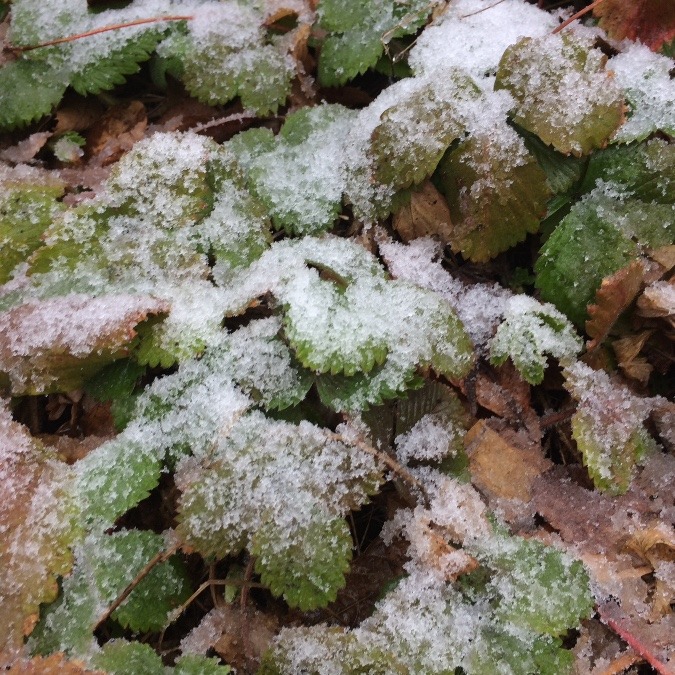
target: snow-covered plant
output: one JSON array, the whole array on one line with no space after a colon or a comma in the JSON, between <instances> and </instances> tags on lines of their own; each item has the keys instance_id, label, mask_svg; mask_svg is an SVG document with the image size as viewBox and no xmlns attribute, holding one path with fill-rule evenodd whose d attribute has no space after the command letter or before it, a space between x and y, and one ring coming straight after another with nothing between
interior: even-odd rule
<instances>
[{"instance_id":1,"label":"snow-covered plant","mask_svg":"<svg viewBox=\"0 0 675 675\"><path fill-rule=\"evenodd\" d=\"M184 654L170 667L138 635L160 632L190 604L194 581L182 555L213 571L241 564L280 616L288 606L309 625L283 629L263 659L260 673L545 673L572 673L573 657L562 641L593 608L587 572L548 531L546 541L512 534L474 487L468 435L479 405L498 416L516 464L557 420L541 423L545 369L557 360L573 403L572 434L595 487L614 495L626 491L646 455L659 450L646 425L651 414L664 429L673 415L661 393L670 363L675 192L673 59L587 26L554 33L559 18L523 0L430 2L426 0L135 0L116 8L90 9L84 0L13 0L0 68L0 132L23 127L50 115L69 89L84 97L111 90L140 69L157 92L176 88L210 106L232 105L231 120L251 125L221 144L195 131L173 132L171 123L153 125L85 199L76 196L68 175L22 165L10 151L0 166L0 591L0 665L31 653L114 673L226 673L230 669L204 656ZM408 541L405 574L353 628L311 623L347 583L355 542L347 520L393 479L405 506L393 500L381 537L388 546L398 537ZM69 455L22 406L49 395L50 416L63 399L102 407L113 423L85 451ZM48 147L63 164L77 163L85 135L58 131ZM161 528L139 523L138 511L167 489ZM344 85L364 74L376 83L355 104ZM423 222L424 239L399 226L403 208ZM608 374L616 366L643 386L643 397ZM653 365L635 358L645 343L660 354ZM578 360L583 328L589 336L587 365ZM99 647L102 625L113 638ZM70 441L81 431L73 414ZM611 330L629 334L622 346ZM535 286L541 301L523 292Z\"/></svg>"}]
</instances>

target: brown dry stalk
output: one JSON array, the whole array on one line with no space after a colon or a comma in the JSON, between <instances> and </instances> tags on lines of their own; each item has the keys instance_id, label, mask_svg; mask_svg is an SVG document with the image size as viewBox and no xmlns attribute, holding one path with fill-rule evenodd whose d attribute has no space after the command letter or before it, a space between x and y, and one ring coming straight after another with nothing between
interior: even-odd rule
<instances>
[{"instance_id":1,"label":"brown dry stalk","mask_svg":"<svg viewBox=\"0 0 675 675\"><path fill-rule=\"evenodd\" d=\"M180 544L178 543L166 550L158 552L144 567L119 595L115 600L100 617L94 626L93 631L95 632L127 598L138 585L152 570L157 565L167 560L180 548Z\"/></svg>"},{"instance_id":2,"label":"brown dry stalk","mask_svg":"<svg viewBox=\"0 0 675 675\"><path fill-rule=\"evenodd\" d=\"M394 459L387 454L376 449L363 441L356 439L348 439L339 433L329 432L325 432L326 436L331 439L347 445L352 445L369 454L377 458L395 473L397 474L413 487L419 490L427 503L430 501L424 485Z\"/></svg>"},{"instance_id":3,"label":"brown dry stalk","mask_svg":"<svg viewBox=\"0 0 675 675\"><path fill-rule=\"evenodd\" d=\"M555 34L561 31L574 21L579 18L591 11L597 6L601 4L605 0L596 0L578 12L574 14L561 24L552 31L552 34Z\"/></svg>"},{"instance_id":4,"label":"brown dry stalk","mask_svg":"<svg viewBox=\"0 0 675 675\"><path fill-rule=\"evenodd\" d=\"M194 18L190 15L173 15L175 16L155 17L135 20L130 22L115 24L94 29L85 32L48 41L34 45L20 46L12 46L8 45L4 48L9 51L18 52L23 52L74 41L106 32L135 26L168 21L188 21Z\"/></svg>"}]
</instances>

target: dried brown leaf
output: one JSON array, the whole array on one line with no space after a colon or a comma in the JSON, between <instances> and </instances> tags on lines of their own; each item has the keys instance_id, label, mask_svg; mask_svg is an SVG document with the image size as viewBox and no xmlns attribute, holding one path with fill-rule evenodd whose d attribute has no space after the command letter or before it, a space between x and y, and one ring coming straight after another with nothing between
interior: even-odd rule
<instances>
[{"instance_id":1,"label":"dried brown leaf","mask_svg":"<svg viewBox=\"0 0 675 675\"><path fill-rule=\"evenodd\" d=\"M675 38L675 4L670 0L605 0L594 7L593 13L600 21L600 26L613 38L620 40L627 38L647 44L653 51L658 51L662 46Z\"/></svg>"},{"instance_id":2,"label":"dried brown leaf","mask_svg":"<svg viewBox=\"0 0 675 675\"><path fill-rule=\"evenodd\" d=\"M587 346L589 351L597 348L607 336L612 327L621 314L625 311L637 296L642 286L644 275L644 266L641 260L631 262L631 263L603 280L601 286L596 292L595 303L587 307L590 318L586 323L586 332L592 339Z\"/></svg>"},{"instance_id":3,"label":"dried brown leaf","mask_svg":"<svg viewBox=\"0 0 675 675\"><path fill-rule=\"evenodd\" d=\"M479 489L488 491L499 497L507 499L517 499L524 502L530 501L533 481L552 466L551 462L544 457L540 449L529 447L519 447L509 442L500 434L489 426L486 421L482 420L474 425L466 435L464 440L469 458L472 481Z\"/></svg>"},{"instance_id":4,"label":"dried brown leaf","mask_svg":"<svg viewBox=\"0 0 675 675\"><path fill-rule=\"evenodd\" d=\"M75 660L70 660L61 652L46 657L36 656L30 659L21 659L14 663L8 671L8 675L104 675L104 671L89 669L83 661Z\"/></svg>"},{"instance_id":5,"label":"dried brown leaf","mask_svg":"<svg viewBox=\"0 0 675 675\"><path fill-rule=\"evenodd\" d=\"M0 159L17 164L28 163L35 158L37 154L44 146L52 135L52 132L37 132L32 134L25 139L10 147L5 149L0 152Z\"/></svg>"},{"instance_id":6,"label":"dried brown leaf","mask_svg":"<svg viewBox=\"0 0 675 675\"><path fill-rule=\"evenodd\" d=\"M637 381L644 385L648 382L650 375L653 370L653 366L649 363L645 357L640 357L639 355L648 339L654 333L650 329L639 333L616 340L612 343L612 347L615 353L619 366L626 377Z\"/></svg>"},{"instance_id":7,"label":"dried brown leaf","mask_svg":"<svg viewBox=\"0 0 675 675\"><path fill-rule=\"evenodd\" d=\"M420 187L412 193L410 202L399 211L393 218L393 226L405 243L417 238L429 236L436 238L444 245L450 242L452 235L452 225L450 211L444 197L436 188L431 181L427 180Z\"/></svg>"},{"instance_id":8,"label":"dried brown leaf","mask_svg":"<svg viewBox=\"0 0 675 675\"><path fill-rule=\"evenodd\" d=\"M135 143L143 138L147 127L147 114L144 105L139 101L132 101L128 104L115 106L109 110L91 130L87 136L87 146L88 154L96 159L97 163L104 166L113 163L133 147Z\"/></svg>"}]
</instances>

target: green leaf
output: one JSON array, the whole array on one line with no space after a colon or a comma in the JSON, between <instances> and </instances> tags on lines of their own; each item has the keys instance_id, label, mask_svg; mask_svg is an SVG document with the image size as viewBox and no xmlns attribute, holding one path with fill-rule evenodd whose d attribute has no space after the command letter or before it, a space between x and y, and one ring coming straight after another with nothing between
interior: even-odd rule
<instances>
[{"instance_id":1,"label":"green leaf","mask_svg":"<svg viewBox=\"0 0 675 675\"><path fill-rule=\"evenodd\" d=\"M263 27L265 17L259 10L230 0L217 4L211 3L205 12L188 23L186 34L173 33L158 49L160 57L180 62L180 67L174 69L190 93L202 102L212 105L225 104L238 95L244 107L262 115L276 111L290 93L291 82L296 73L295 66L284 45L270 44Z\"/></svg>"},{"instance_id":2,"label":"green leaf","mask_svg":"<svg viewBox=\"0 0 675 675\"><path fill-rule=\"evenodd\" d=\"M133 530L122 530L109 535L101 533L89 534L76 551L76 564L72 574L64 580L62 592L57 601L48 607L33 636L34 647L40 653L63 651L82 656L88 651L93 638L92 631L103 609L111 604L165 545L163 537L152 532ZM166 626L168 612L182 603L190 593L183 568L172 559L158 564L142 579L119 608L113 612L112 619L135 632L159 631Z\"/></svg>"},{"instance_id":3,"label":"green leaf","mask_svg":"<svg viewBox=\"0 0 675 675\"><path fill-rule=\"evenodd\" d=\"M316 377L317 390L322 402L327 406L338 412L363 412L388 400L405 396L407 391L419 388L424 384L424 379L418 376L415 368L402 369L389 360L383 365L377 366L367 373L358 373L352 376L323 374Z\"/></svg>"},{"instance_id":4,"label":"green leaf","mask_svg":"<svg viewBox=\"0 0 675 675\"><path fill-rule=\"evenodd\" d=\"M645 44L630 44L608 62L608 68L613 71L617 84L624 89L628 105L628 119L617 131L611 139L616 143L625 143L637 140L640 141L659 131L671 136L675 135L675 110L673 104L675 97L675 86L671 74L674 63L672 59L655 53Z\"/></svg>"},{"instance_id":5,"label":"green leaf","mask_svg":"<svg viewBox=\"0 0 675 675\"><path fill-rule=\"evenodd\" d=\"M546 174L548 184L554 194L559 195L570 192L579 182L584 174L585 161L579 158L562 154L543 142L539 137L522 129L518 130L527 148L537 160L540 166ZM591 163L598 153L593 153L591 157ZM551 215L550 209L547 215Z\"/></svg>"},{"instance_id":6,"label":"green leaf","mask_svg":"<svg viewBox=\"0 0 675 675\"><path fill-rule=\"evenodd\" d=\"M643 425L658 400L634 396L628 389L612 383L604 371L594 371L579 362L565 369L565 385L579 405L572 419L572 434L583 456L583 460L596 487L611 494L623 494L629 488L636 466L648 453L656 451L657 446Z\"/></svg>"},{"instance_id":7,"label":"green leaf","mask_svg":"<svg viewBox=\"0 0 675 675\"><path fill-rule=\"evenodd\" d=\"M305 528L299 528L294 541L288 542L285 531L279 530L278 525L264 526L254 534L251 543L251 553L256 556L255 570L261 575L261 580L275 596L283 596L289 606L305 611L325 606L336 599L338 590L345 585L345 580L352 554L352 537L345 520L330 518L318 514L312 517Z\"/></svg>"},{"instance_id":8,"label":"green leaf","mask_svg":"<svg viewBox=\"0 0 675 675\"><path fill-rule=\"evenodd\" d=\"M487 627L481 634L469 657L466 671L472 675L490 675L501 670L513 675L570 675L574 672L574 653L562 648L560 640L548 637L528 636L531 640L523 639L522 634L513 634L497 627Z\"/></svg>"},{"instance_id":9,"label":"green leaf","mask_svg":"<svg viewBox=\"0 0 675 675\"><path fill-rule=\"evenodd\" d=\"M12 174L8 175L2 175L3 191L0 195L0 248L3 252L0 261L0 284L7 282L16 266L27 259L30 254L42 245L42 235L54 218L63 208L58 199L64 194L64 185L58 180L44 184L44 177L13 180Z\"/></svg>"},{"instance_id":10,"label":"green leaf","mask_svg":"<svg viewBox=\"0 0 675 675\"><path fill-rule=\"evenodd\" d=\"M354 0L326 0L319 5L319 25L330 32L322 44L318 67L319 82L325 86L341 85L375 65L391 39L413 33L425 23L432 7L426 0L405 0L399 3L388 0L371 0L365 3Z\"/></svg>"},{"instance_id":11,"label":"green leaf","mask_svg":"<svg viewBox=\"0 0 675 675\"><path fill-rule=\"evenodd\" d=\"M615 227L614 223L605 214L603 207L610 200L600 195L592 194L575 205L546 242L535 265L536 283L544 300L552 303L578 325L583 325L586 318L586 307L593 299L603 279L626 265L638 255L638 249L635 243Z\"/></svg>"},{"instance_id":12,"label":"green leaf","mask_svg":"<svg viewBox=\"0 0 675 675\"><path fill-rule=\"evenodd\" d=\"M502 537L498 535L484 544L482 551L479 543L477 554L496 573L488 587L499 599L495 617L500 622L509 623L539 633L554 637L562 635L572 626L576 626L582 618L586 618L590 615L594 602L590 589L588 575L582 563L559 551L536 540L517 537Z\"/></svg>"},{"instance_id":13,"label":"green leaf","mask_svg":"<svg viewBox=\"0 0 675 675\"><path fill-rule=\"evenodd\" d=\"M95 655L92 660L93 666L103 670L111 675L161 675L166 672L161 659L157 653L148 645L137 642L130 642L120 639L116 639L105 644L101 653Z\"/></svg>"},{"instance_id":14,"label":"green leaf","mask_svg":"<svg viewBox=\"0 0 675 675\"><path fill-rule=\"evenodd\" d=\"M520 295L509 298L503 321L489 344L491 364L503 365L509 357L523 378L532 385L540 384L543 380L548 354L562 361L571 361L578 354L582 346L581 341L565 316L550 305L543 305L527 295Z\"/></svg>"},{"instance_id":15,"label":"green leaf","mask_svg":"<svg viewBox=\"0 0 675 675\"><path fill-rule=\"evenodd\" d=\"M239 161L246 167L250 189L268 210L277 229L284 229L290 234L315 234L333 227L342 206L342 195L345 189L345 170L343 152L344 140L355 117L355 113L339 105L324 105L311 109L304 109L289 116L280 133L272 144L265 138L248 156L244 155Z\"/></svg>"},{"instance_id":16,"label":"green leaf","mask_svg":"<svg viewBox=\"0 0 675 675\"><path fill-rule=\"evenodd\" d=\"M41 62L19 58L18 60L4 64L0 69L0 128L7 129L24 126L49 114L61 99L67 87L67 80L63 73Z\"/></svg>"},{"instance_id":17,"label":"green leaf","mask_svg":"<svg viewBox=\"0 0 675 675\"><path fill-rule=\"evenodd\" d=\"M636 143L612 146L594 153L590 157L587 170L580 188L581 192L589 192L597 186L599 181L616 185L624 193L646 202L652 201L663 204L675 204L675 146L661 139L656 138L644 143Z\"/></svg>"},{"instance_id":18,"label":"green leaf","mask_svg":"<svg viewBox=\"0 0 675 675\"><path fill-rule=\"evenodd\" d=\"M111 51L102 58L94 60L84 68L73 74L70 84L76 92L82 95L102 93L124 83L127 76L137 73L140 69L140 63L148 60L162 38L165 31L154 28L146 30L127 40L124 45Z\"/></svg>"},{"instance_id":19,"label":"green leaf","mask_svg":"<svg viewBox=\"0 0 675 675\"><path fill-rule=\"evenodd\" d=\"M565 154L583 155L603 146L623 121L623 94L604 67L606 59L599 50L592 49L588 40L567 33L536 38L524 38L506 49L499 65L495 88L509 90L517 101L512 115L515 122L538 136L546 144Z\"/></svg>"},{"instance_id":20,"label":"green leaf","mask_svg":"<svg viewBox=\"0 0 675 675\"><path fill-rule=\"evenodd\" d=\"M379 485L381 475L370 455L336 440L322 430L306 422L296 425L267 419L256 411L240 418L212 443L208 453L199 458L186 457L179 463L176 473L176 483L182 493L179 501L178 532L185 542L207 557L218 559L238 552L245 547L257 556L257 568L274 593L283 595L289 604L307 609L327 604L343 584L351 549L349 532L342 519L347 510L358 507Z\"/></svg>"},{"instance_id":21,"label":"green leaf","mask_svg":"<svg viewBox=\"0 0 675 675\"><path fill-rule=\"evenodd\" d=\"M452 220L451 247L473 261L484 262L525 239L526 235L538 231L540 218L546 213L546 206L550 193L546 180L546 175L515 132L504 123L498 133L493 130L475 133L455 148L451 148L442 159L437 172L439 187L448 202Z\"/></svg>"},{"instance_id":22,"label":"green leaf","mask_svg":"<svg viewBox=\"0 0 675 675\"><path fill-rule=\"evenodd\" d=\"M75 492L81 503L85 522L99 522L111 525L119 517L146 498L159 482L161 471L161 462L156 453L134 438L131 431L130 437L121 434L90 452L75 465L76 483ZM100 495L106 495L104 500Z\"/></svg>"},{"instance_id":23,"label":"green leaf","mask_svg":"<svg viewBox=\"0 0 675 675\"><path fill-rule=\"evenodd\" d=\"M448 87L455 88L457 97L465 96L476 97L475 86L468 78L457 76L448 76L454 80L454 87L446 81L441 88L434 83L427 83L411 92L399 102L385 110L380 117L380 122L372 133L370 153L374 158L375 164L374 176L381 183L392 187L397 190L419 183L432 174L448 147L463 135L465 129L455 101L447 95Z\"/></svg>"}]
</instances>

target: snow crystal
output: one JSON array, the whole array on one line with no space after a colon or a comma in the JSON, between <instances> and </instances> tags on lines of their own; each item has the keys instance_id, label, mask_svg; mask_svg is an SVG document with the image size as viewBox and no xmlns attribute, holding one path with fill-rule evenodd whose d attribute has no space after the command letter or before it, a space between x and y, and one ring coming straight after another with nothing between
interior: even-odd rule
<instances>
[{"instance_id":1,"label":"snow crystal","mask_svg":"<svg viewBox=\"0 0 675 675\"><path fill-rule=\"evenodd\" d=\"M406 280L438 293L452 305L477 348L484 347L491 336L504 312L511 293L497 284L479 284L466 285L451 276L437 259L440 254L439 243L430 238L418 238L407 245L381 239L379 243L379 249L392 274L397 278Z\"/></svg>"},{"instance_id":2,"label":"snow crystal","mask_svg":"<svg viewBox=\"0 0 675 675\"><path fill-rule=\"evenodd\" d=\"M401 464L408 464L412 458L419 461L438 460L456 454L457 444L463 435L464 430L458 427L450 420L439 414L427 414L418 421L409 432L396 437L397 458Z\"/></svg>"},{"instance_id":3,"label":"snow crystal","mask_svg":"<svg viewBox=\"0 0 675 675\"><path fill-rule=\"evenodd\" d=\"M627 42L622 45L623 51L608 61L607 69L613 71L618 85L625 90L630 109L627 121L619 128L612 138L613 142L629 142L635 140L642 140L655 131L661 130L669 134L675 133L675 81L670 75L675 63L671 58L655 53L643 44Z\"/></svg>"},{"instance_id":4,"label":"snow crystal","mask_svg":"<svg viewBox=\"0 0 675 675\"><path fill-rule=\"evenodd\" d=\"M480 83L487 75L494 74L505 49L523 37L538 37L550 33L558 23L553 15L521 0L506 0L496 3L492 0L456 0L451 3L438 22L426 29L417 40L409 55L409 63L417 75L440 69L465 69ZM487 89L492 87L491 80L482 85Z\"/></svg>"}]
</instances>

